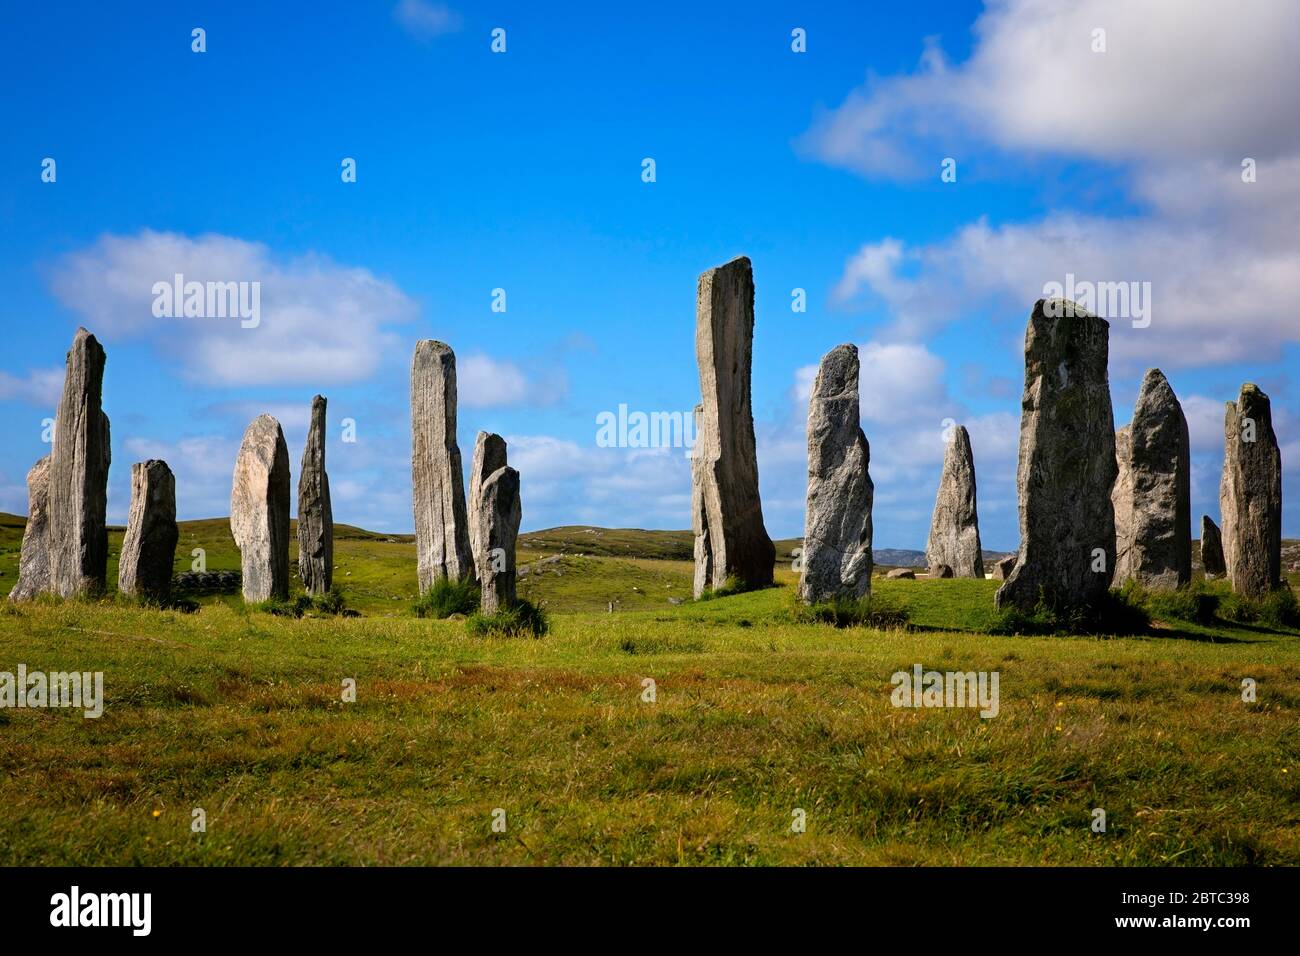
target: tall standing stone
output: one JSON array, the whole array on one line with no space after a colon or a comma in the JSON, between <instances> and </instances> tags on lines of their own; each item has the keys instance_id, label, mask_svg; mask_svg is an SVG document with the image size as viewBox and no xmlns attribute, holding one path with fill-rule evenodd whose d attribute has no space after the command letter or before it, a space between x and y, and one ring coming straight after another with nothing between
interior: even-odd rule
<instances>
[{"instance_id":1,"label":"tall standing stone","mask_svg":"<svg viewBox=\"0 0 1300 956\"><path fill-rule=\"evenodd\" d=\"M481 586L481 610L488 615L516 603L516 545L521 516L519 471L504 465L487 477L479 488L475 506L478 513L474 551L477 563L476 569Z\"/></svg>"},{"instance_id":2,"label":"tall standing stone","mask_svg":"<svg viewBox=\"0 0 1300 956\"><path fill-rule=\"evenodd\" d=\"M1252 383L1242 386L1238 402L1225 403L1225 459L1220 491L1223 548L1227 574L1236 592L1257 599L1279 585L1281 578L1281 523L1282 499L1280 451L1271 421L1271 404L1268 396Z\"/></svg>"},{"instance_id":3,"label":"tall standing stone","mask_svg":"<svg viewBox=\"0 0 1300 956\"><path fill-rule=\"evenodd\" d=\"M105 352L94 336L80 327L67 354L64 386L55 421L49 484L49 527L50 591L65 597L102 590L106 583L108 545L106 521L107 479L111 456L109 422L101 407Z\"/></svg>"},{"instance_id":4,"label":"tall standing stone","mask_svg":"<svg viewBox=\"0 0 1300 956\"><path fill-rule=\"evenodd\" d=\"M26 600L50 590L49 521L49 486L51 457L47 455L39 460L28 473L27 482L29 501L28 516L22 540L17 581L8 598L14 601Z\"/></svg>"},{"instance_id":5,"label":"tall standing stone","mask_svg":"<svg viewBox=\"0 0 1300 956\"><path fill-rule=\"evenodd\" d=\"M290 475L288 451L279 422L269 414L262 414L249 425L243 437L233 473L230 523L235 542L241 552L242 584L244 600L252 602L288 597L289 575Z\"/></svg>"},{"instance_id":6,"label":"tall standing stone","mask_svg":"<svg viewBox=\"0 0 1300 956\"><path fill-rule=\"evenodd\" d=\"M308 593L322 594L329 591L332 583L333 557L333 535L332 512L328 476L325 464L327 399L317 394L312 400L310 425L303 454L298 489L297 532L299 547L298 562L300 579Z\"/></svg>"},{"instance_id":7,"label":"tall standing stone","mask_svg":"<svg viewBox=\"0 0 1300 956\"><path fill-rule=\"evenodd\" d=\"M507 465L507 446L505 440L498 434L478 431L471 466L468 504L468 517L469 533L475 568L479 568L479 559L477 529L481 519L480 510L480 492L483 484L489 476Z\"/></svg>"},{"instance_id":8,"label":"tall standing stone","mask_svg":"<svg viewBox=\"0 0 1300 956\"><path fill-rule=\"evenodd\" d=\"M411 377L413 507L415 521L419 588L422 593L443 577L456 581L472 577L474 572L465 502L461 456L456 439L457 390L454 353L448 345L434 340L419 340L413 358Z\"/></svg>"},{"instance_id":9,"label":"tall standing stone","mask_svg":"<svg viewBox=\"0 0 1300 956\"><path fill-rule=\"evenodd\" d=\"M168 596L179 534L176 519L175 485L173 473L163 460L150 460L132 464L130 509L119 562L118 590L124 594L162 600Z\"/></svg>"},{"instance_id":10,"label":"tall standing stone","mask_svg":"<svg viewBox=\"0 0 1300 956\"><path fill-rule=\"evenodd\" d=\"M872 508L874 487L869 475L870 450L859 420L859 360L856 346L848 344L835 347L822 358L812 389L807 422L808 460L807 498L799 596L808 604L841 598L856 599L869 593L872 568Z\"/></svg>"},{"instance_id":11,"label":"tall standing stone","mask_svg":"<svg viewBox=\"0 0 1300 956\"><path fill-rule=\"evenodd\" d=\"M1203 515L1201 531L1201 562L1203 570L1206 576L1222 577L1226 572L1226 568L1221 535L1219 528L1208 515Z\"/></svg>"},{"instance_id":12,"label":"tall standing stone","mask_svg":"<svg viewBox=\"0 0 1300 956\"><path fill-rule=\"evenodd\" d=\"M772 584L776 549L765 531L760 500L751 401L751 368L754 319L754 287L750 260L742 256L700 275L697 287L696 353L700 376L702 400L693 455L693 526L696 542L695 594L698 598L705 589L719 589L732 577L748 589Z\"/></svg>"},{"instance_id":13,"label":"tall standing stone","mask_svg":"<svg viewBox=\"0 0 1300 956\"><path fill-rule=\"evenodd\" d=\"M1108 379L1108 323L1064 299L1038 300L1027 326L1025 348L1026 368L1017 477L1021 541L1016 566L996 594L996 605L1031 611L1042 600L1059 609L1085 607L1097 603L1108 591L1115 560L1115 527L1111 494L1117 473L1114 426Z\"/></svg>"},{"instance_id":14,"label":"tall standing stone","mask_svg":"<svg viewBox=\"0 0 1300 956\"><path fill-rule=\"evenodd\" d=\"M948 565L956 578L984 578L984 569L978 525L976 481L973 454L967 429L957 424L946 435L946 445L942 472L932 517L932 523L926 550L927 564L931 567Z\"/></svg>"},{"instance_id":15,"label":"tall standing stone","mask_svg":"<svg viewBox=\"0 0 1300 956\"><path fill-rule=\"evenodd\" d=\"M1144 376L1131 424L1116 433L1117 478L1112 495L1115 518L1117 552L1113 582L1117 586L1130 579L1153 589L1173 589L1191 582L1190 448L1187 422L1178 399L1160 369L1149 369Z\"/></svg>"}]
</instances>

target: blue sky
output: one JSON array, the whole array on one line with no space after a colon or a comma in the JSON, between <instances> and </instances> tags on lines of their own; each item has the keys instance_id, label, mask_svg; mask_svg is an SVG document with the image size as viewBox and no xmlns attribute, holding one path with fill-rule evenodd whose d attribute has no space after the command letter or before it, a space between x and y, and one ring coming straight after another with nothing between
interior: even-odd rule
<instances>
[{"instance_id":1,"label":"blue sky","mask_svg":"<svg viewBox=\"0 0 1300 956\"><path fill-rule=\"evenodd\" d=\"M330 398L329 464L337 520L383 530L410 531L408 367L415 340L438 337L456 348L461 376L460 443L467 460L477 429L501 432L522 475L525 530L569 524L688 528L690 471L680 450L598 448L595 419L603 410L688 411L699 399L693 344L695 277L740 253L753 259L757 292L753 390L764 510L774 538L802 533L807 385L819 356L843 341L863 351L863 426L872 447L877 547L924 547L948 418L971 427L986 547L1016 547L1015 461L1025 317L1047 281L1151 282L1152 325L1112 321L1112 383L1117 425L1128 420L1143 369L1161 366L1186 405L1194 448L1193 508L1216 518L1223 404L1249 378L1271 394L1286 468L1300 456L1300 399L1290 377L1300 326L1291 313L1300 290L1300 137L1294 112L1296 19L1285 3L1248 0L1229 23L1212 3L1154 4L1138 19L1124 2L841 4L659 4L631 11L609 6L404 2L354 4L135 3L127 14L102 4L48 2L11 17L0 43L5 148L0 153L0 317L7 345L0 357L0 510L26 511L25 472L44 453L41 420L53 414L63 355L78 324L94 330L108 350L104 403L114 431L109 520L125 519L131 461L162 456L177 473L178 512L186 519L227 513L230 472L243 427L262 410L281 418L296 474L313 393ZM178 271L192 279L262 282L262 324L250 330L228 320L153 318L150 285ZM1286 481L1286 533L1300 537L1295 483ZM957 182L940 181L943 158L957 159ZM356 159L357 182L340 181L343 158ZM355 419L357 442L340 441L342 418ZM807 312L790 310L793 288L807 290ZM1241 182L1242 158L1256 160L1258 180ZM506 53L490 51L492 29L506 30ZM806 30L807 53L791 51L792 29ZM207 52L192 52L192 28L205 29ZM643 158L656 160L656 182L642 182ZM495 288L506 290L506 313L490 310ZM44 158L56 160L57 181L41 181Z\"/></svg>"}]
</instances>

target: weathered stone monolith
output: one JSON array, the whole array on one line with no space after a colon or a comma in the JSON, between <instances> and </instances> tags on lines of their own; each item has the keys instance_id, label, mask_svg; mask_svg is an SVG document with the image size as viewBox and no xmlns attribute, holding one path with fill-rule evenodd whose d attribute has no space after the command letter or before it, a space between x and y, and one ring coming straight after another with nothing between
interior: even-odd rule
<instances>
[{"instance_id":1,"label":"weathered stone monolith","mask_svg":"<svg viewBox=\"0 0 1300 956\"><path fill-rule=\"evenodd\" d=\"M152 459L132 464L131 477L131 498L127 525L119 561L118 590L124 594L159 600L166 599L169 593L178 538L174 476L165 461Z\"/></svg>"},{"instance_id":2,"label":"weathered stone monolith","mask_svg":"<svg viewBox=\"0 0 1300 956\"><path fill-rule=\"evenodd\" d=\"M469 495L467 502L469 534L476 570L479 565L477 530L480 519L479 508L481 488L485 480L499 469L508 465L506 441L498 434L478 431L471 465Z\"/></svg>"},{"instance_id":3,"label":"weathered stone monolith","mask_svg":"<svg viewBox=\"0 0 1300 956\"><path fill-rule=\"evenodd\" d=\"M290 473L288 451L278 420L264 413L249 425L243 437L233 473L230 523L235 542L241 552L242 590L245 601L258 602L273 598L287 599L289 580Z\"/></svg>"},{"instance_id":4,"label":"weathered stone monolith","mask_svg":"<svg viewBox=\"0 0 1300 956\"><path fill-rule=\"evenodd\" d=\"M751 367L754 320L754 289L750 259L742 256L700 275L697 288L696 350L702 397L693 456L693 528L696 540L695 594L697 598L707 589L720 589L730 578L748 589L772 584L776 550L764 527L760 498L751 403Z\"/></svg>"},{"instance_id":5,"label":"weathered stone monolith","mask_svg":"<svg viewBox=\"0 0 1300 956\"><path fill-rule=\"evenodd\" d=\"M512 607L516 600L516 546L521 514L519 472L504 465L488 476L478 490L475 554L478 562L476 569L481 586L481 608L484 613L493 613L500 609Z\"/></svg>"},{"instance_id":6,"label":"weathered stone monolith","mask_svg":"<svg viewBox=\"0 0 1300 956\"><path fill-rule=\"evenodd\" d=\"M1225 403L1225 459L1220 491L1223 548L1227 575L1236 593L1255 598L1261 597L1280 584L1281 576L1281 524L1282 496L1280 451L1272 424L1270 399L1255 384L1247 383L1242 388L1237 402Z\"/></svg>"},{"instance_id":7,"label":"weathered stone monolith","mask_svg":"<svg viewBox=\"0 0 1300 956\"><path fill-rule=\"evenodd\" d=\"M49 483L49 525L50 591L66 597L105 589L108 547L106 521L107 479L110 462L110 425L101 407L105 352L94 336L80 327L67 354L64 386L55 421Z\"/></svg>"},{"instance_id":8,"label":"weathered stone monolith","mask_svg":"<svg viewBox=\"0 0 1300 956\"><path fill-rule=\"evenodd\" d=\"M1038 300L1028 323L1025 346L1026 377L1022 403L1018 483L1021 544L1015 567L996 595L996 605L1032 611L1041 600L1059 609L1088 607L1099 602L1108 589L1114 567L1115 529L1111 494L1117 473L1113 416L1108 380L1108 323L1065 299Z\"/></svg>"},{"instance_id":9,"label":"weathered stone monolith","mask_svg":"<svg viewBox=\"0 0 1300 956\"><path fill-rule=\"evenodd\" d=\"M870 448L859 422L859 359L856 347L846 343L833 349L822 358L812 389L807 420L808 466L806 511L799 596L806 604L839 599L857 599L869 593L872 570L872 510L874 487L869 475Z\"/></svg>"},{"instance_id":10,"label":"weathered stone monolith","mask_svg":"<svg viewBox=\"0 0 1300 956\"><path fill-rule=\"evenodd\" d=\"M439 579L464 580L474 575L463 481L462 460L456 438L457 404L455 357L449 345L433 340L418 341L413 358L411 379L412 445L412 490L416 534L419 589L423 593Z\"/></svg>"},{"instance_id":11,"label":"weathered stone monolith","mask_svg":"<svg viewBox=\"0 0 1300 956\"><path fill-rule=\"evenodd\" d=\"M926 550L927 563L931 566L948 565L956 578L984 578L984 570L978 525L975 469L969 435L965 426L956 425L945 432L946 446L942 472L932 517L932 523Z\"/></svg>"},{"instance_id":12,"label":"weathered stone monolith","mask_svg":"<svg viewBox=\"0 0 1300 956\"><path fill-rule=\"evenodd\" d=\"M1201 565L1206 576L1222 577L1226 572L1221 533L1219 528L1208 515L1203 515L1201 526Z\"/></svg>"},{"instance_id":13,"label":"weathered stone monolith","mask_svg":"<svg viewBox=\"0 0 1300 956\"><path fill-rule=\"evenodd\" d=\"M333 537L332 514L328 475L325 464L326 442L326 398L317 394L312 401L310 426L303 452L298 491L297 532L299 547L298 559L299 573L304 588L310 593L321 594L329 591L332 584L333 556Z\"/></svg>"},{"instance_id":14,"label":"weathered stone monolith","mask_svg":"<svg viewBox=\"0 0 1300 956\"><path fill-rule=\"evenodd\" d=\"M1149 369L1144 376L1131 424L1116 432L1117 479L1112 492L1116 533L1116 560L1113 582L1116 587L1132 578L1149 589L1172 589L1188 583L1191 577L1190 457L1188 427L1180 403L1160 369Z\"/></svg>"},{"instance_id":15,"label":"weathered stone monolith","mask_svg":"<svg viewBox=\"0 0 1300 956\"><path fill-rule=\"evenodd\" d=\"M1010 555L1002 558L996 562L992 573L995 580L1006 580L1014 569L1018 557L1014 555Z\"/></svg>"},{"instance_id":16,"label":"weathered stone monolith","mask_svg":"<svg viewBox=\"0 0 1300 956\"><path fill-rule=\"evenodd\" d=\"M15 601L30 599L50 590L49 529L49 484L51 457L47 455L39 460L27 474L27 484L29 501L28 516L21 545L17 582L9 594L9 599Z\"/></svg>"}]
</instances>

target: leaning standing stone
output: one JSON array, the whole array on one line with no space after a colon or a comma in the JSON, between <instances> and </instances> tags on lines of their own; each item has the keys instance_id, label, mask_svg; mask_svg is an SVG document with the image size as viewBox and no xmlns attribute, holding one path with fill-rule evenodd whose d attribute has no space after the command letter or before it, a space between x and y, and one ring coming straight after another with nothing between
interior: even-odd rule
<instances>
[{"instance_id":1,"label":"leaning standing stone","mask_svg":"<svg viewBox=\"0 0 1300 956\"><path fill-rule=\"evenodd\" d=\"M697 282L696 350L702 397L692 471L694 501L698 503L693 521L696 537L695 597L699 597L705 589L720 589L731 577L748 589L772 584L776 551L764 528L760 499L751 402L751 369L754 320L754 289L750 259L741 256L724 265L704 272Z\"/></svg>"},{"instance_id":2,"label":"leaning standing stone","mask_svg":"<svg viewBox=\"0 0 1300 956\"><path fill-rule=\"evenodd\" d=\"M413 510L415 521L419 588L422 593L440 579L462 580L473 576L473 557L470 545L460 452L456 440L457 396L454 352L447 344L432 340L420 340L415 348L411 376Z\"/></svg>"},{"instance_id":3,"label":"leaning standing stone","mask_svg":"<svg viewBox=\"0 0 1300 956\"><path fill-rule=\"evenodd\" d=\"M162 600L168 596L178 538L174 475L163 460L149 460L133 464L131 476L131 503L119 563L118 590L124 594Z\"/></svg>"},{"instance_id":4,"label":"leaning standing stone","mask_svg":"<svg viewBox=\"0 0 1300 956\"><path fill-rule=\"evenodd\" d=\"M49 482L51 458L47 455L39 460L28 473L27 482L29 501L28 516L22 540L17 581L8 598L14 601L26 600L49 591L50 585L49 540Z\"/></svg>"},{"instance_id":5,"label":"leaning standing stone","mask_svg":"<svg viewBox=\"0 0 1300 956\"><path fill-rule=\"evenodd\" d=\"M1281 583L1281 521L1282 499L1280 451L1271 421L1271 404L1268 396L1252 383L1242 386L1238 401L1225 403L1225 459L1220 491L1220 505L1223 522L1222 537L1227 576L1236 592L1254 598L1262 597Z\"/></svg>"},{"instance_id":6,"label":"leaning standing stone","mask_svg":"<svg viewBox=\"0 0 1300 956\"><path fill-rule=\"evenodd\" d=\"M967 429L963 426L954 426L948 434L942 473L932 517L932 523L926 551L927 562L930 567L945 565L951 569L951 576L967 578L984 578L984 570L978 525L976 483L973 454Z\"/></svg>"},{"instance_id":7,"label":"leaning standing stone","mask_svg":"<svg viewBox=\"0 0 1300 956\"><path fill-rule=\"evenodd\" d=\"M1021 545L1015 567L996 595L997 606L1033 611L1041 599L1058 609L1081 608L1096 604L1108 590L1115 560L1115 531L1111 492L1117 473L1113 417L1108 380L1108 323L1064 299L1039 300L1033 309L1025 337L1026 377L1023 397L1018 476Z\"/></svg>"},{"instance_id":8,"label":"leaning standing stone","mask_svg":"<svg viewBox=\"0 0 1300 956\"><path fill-rule=\"evenodd\" d=\"M299 549L299 574L305 589L310 593L323 594L331 589L333 564L332 513L328 476L325 464L327 399L317 394L312 401L310 426L303 454L298 491L298 511L297 526Z\"/></svg>"},{"instance_id":9,"label":"leaning standing stone","mask_svg":"<svg viewBox=\"0 0 1300 956\"><path fill-rule=\"evenodd\" d=\"M1188 425L1177 397L1160 369L1149 369L1144 376L1131 424L1117 433L1116 446L1118 473L1112 496L1115 513L1117 552L1114 579L1116 587L1130 578L1151 589L1173 589L1188 583L1191 578L1190 455Z\"/></svg>"},{"instance_id":10,"label":"leaning standing stone","mask_svg":"<svg viewBox=\"0 0 1300 956\"><path fill-rule=\"evenodd\" d=\"M799 596L806 603L859 598L869 593L872 568L872 517L873 485L869 475L869 447L859 421L859 359L856 347L848 343L834 348L822 358L810 397L807 428L808 444L808 471L806 517Z\"/></svg>"},{"instance_id":11,"label":"leaning standing stone","mask_svg":"<svg viewBox=\"0 0 1300 956\"><path fill-rule=\"evenodd\" d=\"M262 414L246 428L233 473L230 523L235 542L241 552L242 586L244 599L249 602L260 602L274 597L283 599L288 597L290 481L288 450L279 423L270 415Z\"/></svg>"},{"instance_id":12,"label":"leaning standing stone","mask_svg":"<svg viewBox=\"0 0 1300 956\"><path fill-rule=\"evenodd\" d=\"M106 582L108 546L106 520L107 479L110 462L109 422L101 407L105 352L94 336L80 327L67 354L64 387L56 415L49 481L49 528L50 590L64 597L104 590Z\"/></svg>"},{"instance_id":13,"label":"leaning standing stone","mask_svg":"<svg viewBox=\"0 0 1300 956\"><path fill-rule=\"evenodd\" d=\"M1208 515L1203 515L1201 531L1201 562L1203 570L1206 576L1221 577L1226 573L1226 569L1221 536L1219 528Z\"/></svg>"},{"instance_id":14,"label":"leaning standing stone","mask_svg":"<svg viewBox=\"0 0 1300 956\"><path fill-rule=\"evenodd\" d=\"M468 508L469 535L475 563L475 568L479 567L479 559L477 529L481 519L479 511L481 488L486 479L499 469L507 465L507 446L505 441L499 434L478 431L471 466Z\"/></svg>"},{"instance_id":15,"label":"leaning standing stone","mask_svg":"<svg viewBox=\"0 0 1300 956\"><path fill-rule=\"evenodd\" d=\"M476 505L479 514L474 551L478 559L477 572L481 587L481 610L488 615L516 603L516 546L521 517L519 472L507 466L498 469L484 480L479 490Z\"/></svg>"}]
</instances>

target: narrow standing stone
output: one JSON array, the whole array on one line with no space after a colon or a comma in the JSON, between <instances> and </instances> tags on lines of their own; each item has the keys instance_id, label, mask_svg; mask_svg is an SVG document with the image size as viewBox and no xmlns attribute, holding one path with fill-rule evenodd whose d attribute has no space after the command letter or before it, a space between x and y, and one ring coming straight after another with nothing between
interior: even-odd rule
<instances>
[{"instance_id":1,"label":"narrow standing stone","mask_svg":"<svg viewBox=\"0 0 1300 956\"><path fill-rule=\"evenodd\" d=\"M173 473L163 460L149 460L133 464L131 476L131 503L119 563L118 590L124 594L163 600L168 597L179 533L176 521L175 485Z\"/></svg>"},{"instance_id":2,"label":"narrow standing stone","mask_svg":"<svg viewBox=\"0 0 1300 956\"><path fill-rule=\"evenodd\" d=\"M289 577L290 472L287 446L278 420L264 413L251 422L244 434L233 473L230 523L235 542L241 552L243 598L250 603L274 598L286 599L288 595Z\"/></svg>"},{"instance_id":3,"label":"narrow standing stone","mask_svg":"<svg viewBox=\"0 0 1300 956\"><path fill-rule=\"evenodd\" d=\"M312 400L311 421L303 453L298 490L297 534L299 545L298 566L303 586L309 593L322 594L329 591L332 585L333 553L332 513L328 475L325 467L327 398L317 394Z\"/></svg>"},{"instance_id":4,"label":"narrow standing stone","mask_svg":"<svg viewBox=\"0 0 1300 956\"><path fill-rule=\"evenodd\" d=\"M1222 541L1227 574L1235 592L1258 599L1280 585L1281 577L1281 526L1282 496L1280 451L1271 421L1271 404L1268 396L1252 383L1242 386L1238 401L1225 403L1225 459L1220 491L1220 504L1223 523Z\"/></svg>"},{"instance_id":5,"label":"narrow standing stone","mask_svg":"<svg viewBox=\"0 0 1300 956\"><path fill-rule=\"evenodd\" d=\"M1108 323L1064 299L1038 300L1031 315L1025 338L1026 376L1022 405L1018 486L1021 543L1015 568L996 594L996 605L1032 611L1041 599L1060 610L1093 606L1107 593L1115 560L1115 527L1111 493L1117 474L1114 426L1108 379Z\"/></svg>"},{"instance_id":6,"label":"narrow standing stone","mask_svg":"<svg viewBox=\"0 0 1300 956\"><path fill-rule=\"evenodd\" d=\"M764 527L760 498L751 403L751 377L754 289L751 264L747 257L739 257L724 265L704 272L697 282L696 350L702 396L692 470L696 553L695 597L708 588L719 589L732 577L744 588L764 587L773 583L775 548Z\"/></svg>"},{"instance_id":7,"label":"narrow standing stone","mask_svg":"<svg viewBox=\"0 0 1300 956\"><path fill-rule=\"evenodd\" d=\"M448 345L434 340L418 341L413 358L411 377L413 507L415 520L419 587L422 593L443 577L456 581L471 578L474 572L465 502L461 458L456 439L457 390L454 353Z\"/></svg>"},{"instance_id":8,"label":"narrow standing stone","mask_svg":"<svg viewBox=\"0 0 1300 956\"><path fill-rule=\"evenodd\" d=\"M859 359L856 347L848 343L833 349L822 358L811 392L807 425L808 459L807 499L799 597L807 604L838 599L854 600L870 593L872 566L872 508L874 487L869 475L870 447L859 424Z\"/></svg>"},{"instance_id":9,"label":"narrow standing stone","mask_svg":"<svg viewBox=\"0 0 1300 956\"><path fill-rule=\"evenodd\" d=\"M481 587L481 610L488 615L516 604L516 546L521 514L519 472L504 465L487 477L479 488L476 509L479 513L474 551L477 557L477 572Z\"/></svg>"},{"instance_id":10,"label":"narrow standing stone","mask_svg":"<svg viewBox=\"0 0 1300 956\"><path fill-rule=\"evenodd\" d=\"M1219 528L1208 515L1203 515L1201 531L1201 562L1203 570L1206 576L1222 577L1226 572L1226 568L1221 537Z\"/></svg>"},{"instance_id":11,"label":"narrow standing stone","mask_svg":"<svg viewBox=\"0 0 1300 956\"><path fill-rule=\"evenodd\" d=\"M1144 376L1131 424L1116 433L1117 478L1112 495L1115 517L1117 554L1113 581L1116 587L1131 578L1152 589L1173 589L1191 582L1190 451L1187 421L1176 396L1160 369L1149 369Z\"/></svg>"},{"instance_id":12,"label":"narrow standing stone","mask_svg":"<svg viewBox=\"0 0 1300 956\"><path fill-rule=\"evenodd\" d=\"M469 535L476 569L480 566L480 556L478 550L477 528L481 520L480 509L480 491L485 480L499 469L508 465L506 441L498 434L478 431L471 466L468 508Z\"/></svg>"},{"instance_id":13,"label":"narrow standing stone","mask_svg":"<svg viewBox=\"0 0 1300 956\"><path fill-rule=\"evenodd\" d=\"M976 481L973 454L967 429L959 425L951 428L947 437L942 474L933 511L931 528L926 550L927 564L931 567L946 565L952 570L951 576L966 578L984 578L984 570L978 524Z\"/></svg>"},{"instance_id":14,"label":"narrow standing stone","mask_svg":"<svg viewBox=\"0 0 1300 956\"><path fill-rule=\"evenodd\" d=\"M101 408L105 352L94 336L83 328L78 328L68 354L62 397L56 415L49 484L49 527L50 591L64 597L104 590L106 583L108 545L106 521L107 479L111 459L109 423Z\"/></svg>"},{"instance_id":15,"label":"narrow standing stone","mask_svg":"<svg viewBox=\"0 0 1300 956\"><path fill-rule=\"evenodd\" d=\"M49 486L51 457L47 455L39 460L27 474L27 483L29 499L28 516L22 540L17 582L9 595L10 600L16 601L29 599L50 590L49 521Z\"/></svg>"}]
</instances>

